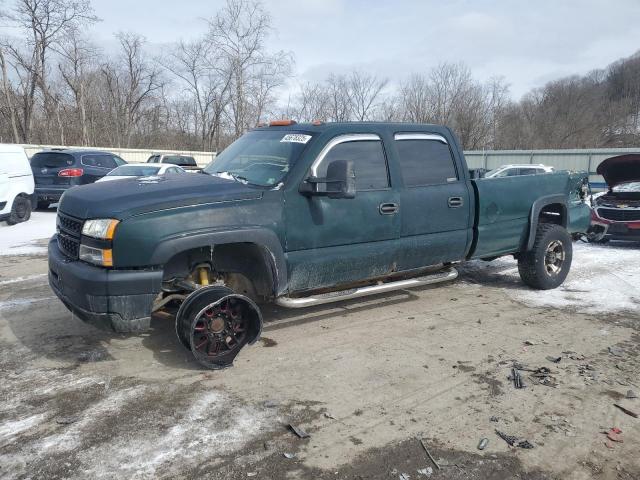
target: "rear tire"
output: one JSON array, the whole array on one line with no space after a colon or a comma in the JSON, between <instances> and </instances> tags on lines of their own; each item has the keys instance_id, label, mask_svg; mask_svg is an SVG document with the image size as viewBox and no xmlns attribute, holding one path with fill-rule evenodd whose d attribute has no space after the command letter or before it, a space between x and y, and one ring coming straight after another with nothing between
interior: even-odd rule
<instances>
[{"instance_id":1,"label":"rear tire","mask_svg":"<svg viewBox=\"0 0 640 480\"><path fill-rule=\"evenodd\" d=\"M10 214L6 222L9 225L13 225L24 222L29 220L31 215L31 203L29 199L25 197L21 196L17 196L14 200Z\"/></svg>"},{"instance_id":2,"label":"rear tire","mask_svg":"<svg viewBox=\"0 0 640 480\"><path fill-rule=\"evenodd\" d=\"M572 242L571 237L564 227L554 224L543 224L538 225L534 244L532 250L520 254L518 260L518 268L521 279L527 285L535 289L543 290L554 289L563 283L569 272L572 260Z\"/></svg>"}]
</instances>

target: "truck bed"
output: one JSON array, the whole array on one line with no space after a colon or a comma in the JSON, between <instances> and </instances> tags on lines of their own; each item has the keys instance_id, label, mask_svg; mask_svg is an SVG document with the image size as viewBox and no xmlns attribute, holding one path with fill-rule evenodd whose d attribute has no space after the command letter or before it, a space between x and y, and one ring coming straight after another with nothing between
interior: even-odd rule
<instances>
[{"instance_id":1,"label":"truck bed","mask_svg":"<svg viewBox=\"0 0 640 480\"><path fill-rule=\"evenodd\" d=\"M564 171L544 174L508 177L471 179L476 207L474 226L474 239L468 258L487 258L520 251L526 242L529 230L529 218L534 202L542 197L563 194L569 198L567 208L569 218L567 224L569 232L580 231L579 226L588 221L581 212L580 218L576 218L577 209L571 209L572 205L581 203L578 193L579 186L578 179L584 176Z\"/></svg>"}]
</instances>

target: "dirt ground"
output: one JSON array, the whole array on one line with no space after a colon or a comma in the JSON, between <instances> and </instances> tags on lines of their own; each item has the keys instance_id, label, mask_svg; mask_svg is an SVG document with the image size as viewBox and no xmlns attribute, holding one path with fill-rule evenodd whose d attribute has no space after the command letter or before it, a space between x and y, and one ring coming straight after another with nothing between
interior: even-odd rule
<instances>
[{"instance_id":1,"label":"dirt ground","mask_svg":"<svg viewBox=\"0 0 640 480\"><path fill-rule=\"evenodd\" d=\"M516 277L502 274L514 266L501 263L465 266L454 283L302 310L266 309L262 341L243 350L231 369L215 372L203 370L179 344L171 318L157 317L149 334L126 336L99 331L74 318L53 295L46 282L45 256L0 256L0 477L10 479L102 478L417 479L640 479L640 421L614 407L614 402L640 414L640 399L626 398L628 389L640 394L640 312L636 307L596 316L569 306L535 306L517 301L513 293L525 290ZM549 367L555 386L540 385L528 370L521 371L526 388L516 389L509 378L514 361L531 370ZM532 449L510 447L495 430L530 441ZM607 441L606 430L621 428L623 443ZM303 428L311 438L300 439L288 428L289 423ZM422 439L441 469L432 464L417 438ZM476 448L483 437L489 439L485 451Z\"/></svg>"}]
</instances>

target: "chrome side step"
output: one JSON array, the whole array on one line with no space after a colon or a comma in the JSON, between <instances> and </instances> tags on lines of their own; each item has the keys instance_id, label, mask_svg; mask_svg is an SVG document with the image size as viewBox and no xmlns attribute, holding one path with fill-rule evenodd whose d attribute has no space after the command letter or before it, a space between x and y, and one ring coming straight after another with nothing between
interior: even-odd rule
<instances>
[{"instance_id":1,"label":"chrome side step","mask_svg":"<svg viewBox=\"0 0 640 480\"><path fill-rule=\"evenodd\" d=\"M301 308L356 298L403 289L433 284L454 280L459 275L455 268L451 267L445 271L419 277L395 281L369 286L304 297L293 298L284 296L275 299L275 303L280 306L288 308Z\"/></svg>"}]
</instances>

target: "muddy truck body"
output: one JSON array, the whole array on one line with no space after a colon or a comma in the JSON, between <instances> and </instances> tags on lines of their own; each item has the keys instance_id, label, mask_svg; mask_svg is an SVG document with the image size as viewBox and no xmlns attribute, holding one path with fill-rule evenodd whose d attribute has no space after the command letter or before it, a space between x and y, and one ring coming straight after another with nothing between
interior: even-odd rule
<instances>
[{"instance_id":1,"label":"muddy truck body","mask_svg":"<svg viewBox=\"0 0 640 480\"><path fill-rule=\"evenodd\" d=\"M471 179L459 142L448 128L434 125L391 123L336 123L298 124L286 120L252 130L230 145L200 174L129 179L73 188L65 193L58 208L58 232L49 242L49 282L54 292L75 315L86 322L123 333L148 329L152 314L161 310L175 316L177 336L202 364L213 369L229 366L243 345L257 341L262 327L260 302L273 302L286 307L304 307L399 289L447 281L456 278L455 263L473 259L489 260L507 255L516 257L523 282L536 289L555 288L563 282L571 265L572 237L587 232L591 211L585 203L587 174L563 172L492 179Z\"/></svg>"}]
</instances>

